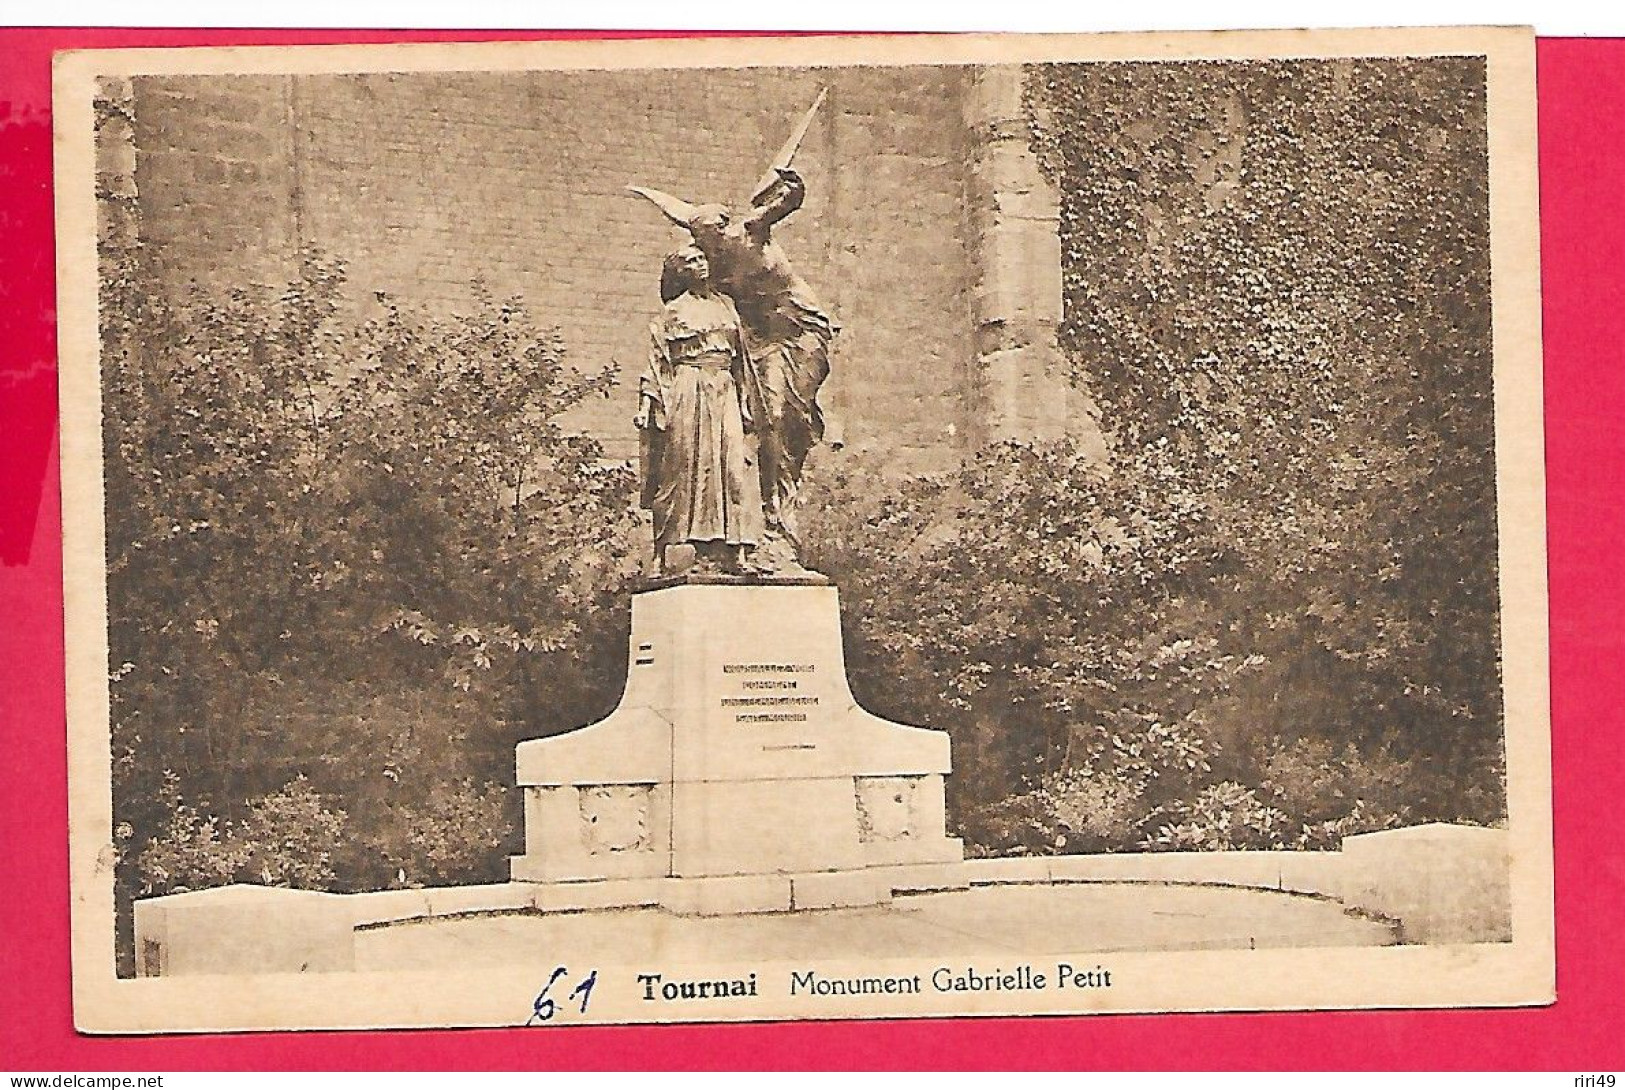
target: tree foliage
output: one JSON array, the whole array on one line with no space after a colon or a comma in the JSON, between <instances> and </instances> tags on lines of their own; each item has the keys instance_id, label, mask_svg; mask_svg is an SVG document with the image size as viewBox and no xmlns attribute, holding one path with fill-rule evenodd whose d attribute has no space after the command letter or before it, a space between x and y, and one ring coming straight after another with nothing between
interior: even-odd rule
<instances>
[{"instance_id":1,"label":"tree foliage","mask_svg":"<svg viewBox=\"0 0 1625 1090\"><path fill-rule=\"evenodd\" d=\"M1100 822L1058 820L1083 799L1117 821L1116 847L1318 843L1404 818L1499 820L1502 800L1484 73L1479 59L1055 66L1028 74L1034 149L1059 191L1065 314L1060 336L1074 379L1098 403L1111 450L1101 465L1063 444L1005 443L977 452L957 475L918 479L866 504L859 471L828 475L814 534L847 593L856 686L876 711L954 731L956 811L968 836L987 845L1055 846L1055 838L1100 846ZM1333 809L1291 777L1313 776L1305 745L1360 775Z\"/></svg>"},{"instance_id":2,"label":"tree foliage","mask_svg":"<svg viewBox=\"0 0 1625 1090\"><path fill-rule=\"evenodd\" d=\"M518 737L564 730L603 712L624 667L625 580L634 569L631 473L561 421L570 408L609 389L608 372L579 373L518 299L498 300L481 291L465 315L429 315L380 294L358 308L337 260L309 252L287 282L274 288L164 291L160 254L115 232L104 235L101 294L115 805L124 847L120 890L155 893L233 878L360 887L496 876L514 836L516 805L502 789Z\"/></svg>"}]
</instances>

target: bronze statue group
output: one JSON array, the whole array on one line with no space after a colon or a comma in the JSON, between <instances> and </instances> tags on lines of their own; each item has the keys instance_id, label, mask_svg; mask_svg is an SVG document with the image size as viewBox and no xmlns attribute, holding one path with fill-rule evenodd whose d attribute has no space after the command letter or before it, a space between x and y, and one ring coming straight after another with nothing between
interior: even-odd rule
<instances>
[{"instance_id":1,"label":"bronze statue group","mask_svg":"<svg viewBox=\"0 0 1625 1090\"><path fill-rule=\"evenodd\" d=\"M692 563L745 575L801 573L794 507L808 453L824 436L824 423L816 396L829 371L829 348L837 328L772 237L772 226L802 206L805 184L788 163L814 111L809 112L740 217L718 204L694 205L655 190L632 187L690 235L691 241L665 260L659 289L664 309L651 325L649 363L641 378L635 423L641 435L642 504L652 512L656 558L662 574L673 574ZM693 558L672 546L693 546Z\"/></svg>"}]
</instances>

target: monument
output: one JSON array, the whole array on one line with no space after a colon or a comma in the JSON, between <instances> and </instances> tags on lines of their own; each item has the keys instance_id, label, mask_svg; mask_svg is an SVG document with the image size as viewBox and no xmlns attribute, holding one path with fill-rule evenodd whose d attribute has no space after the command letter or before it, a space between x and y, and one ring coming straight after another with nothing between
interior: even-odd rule
<instances>
[{"instance_id":1,"label":"monument","mask_svg":"<svg viewBox=\"0 0 1625 1090\"><path fill-rule=\"evenodd\" d=\"M826 578L803 567L795 510L805 459L824 434L817 394L829 371L829 346L838 328L772 238L771 229L801 206L806 187L790 162L821 100L820 95L771 165L742 216L716 204L695 205L655 190L631 187L690 234L691 242L668 257L659 282L663 311L651 325L649 366L640 381L636 423L642 435L642 502L653 514L656 572L633 595L628 683L618 708L602 722L517 747L517 782L525 794L526 853L510 863L513 880L556 886L563 903L658 904L673 911L699 915L879 904L898 889L963 887L961 843L945 835L944 778L952 768L947 734L884 721L858 707L846 682L837 591Z\"/></svg>"}]
</instances>

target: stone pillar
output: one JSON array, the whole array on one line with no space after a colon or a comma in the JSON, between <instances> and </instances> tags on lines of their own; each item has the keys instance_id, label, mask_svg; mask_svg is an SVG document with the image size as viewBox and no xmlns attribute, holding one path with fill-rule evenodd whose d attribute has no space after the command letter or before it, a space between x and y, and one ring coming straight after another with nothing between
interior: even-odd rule
<instances>
[{"instance_id":1,"label":"stone pillar","mask_svg":"<svg viewBox=\"0 0 1625 1090\"><path fill-rule=\"evenodd\" d=\"M977 381L982 401L981 425L984 439L1051 439L1070 434L1088 449L1103 450L1093 402L1068 383L1055 335L1063 315L1058 193L1043 174L1029 144L1029 127L1022 96L1025 69L1007 64L977 69L964 105L971 149L966 182L967 233L973 265L972 305L976 333Z\"/></svg>"}]
</instances>

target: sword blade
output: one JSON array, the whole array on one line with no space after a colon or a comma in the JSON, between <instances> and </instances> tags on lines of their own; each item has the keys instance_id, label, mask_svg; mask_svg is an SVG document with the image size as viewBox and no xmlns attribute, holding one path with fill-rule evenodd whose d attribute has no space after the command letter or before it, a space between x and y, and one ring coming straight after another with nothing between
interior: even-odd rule
<instances>
[{"instance_id":1,"label":"sword blade","mask_svg":"<svg viewBox=\"0 0 1625 1090\"><path fill-rule=\"evenodd\" d=\"M827 96L827 87L821 88L813 103L803 116L775 157L753 191L752 197L753 201L770 187L778 177L777 170L788 168L806 135L816 113Z\"/></svg>"}]
</instances>

